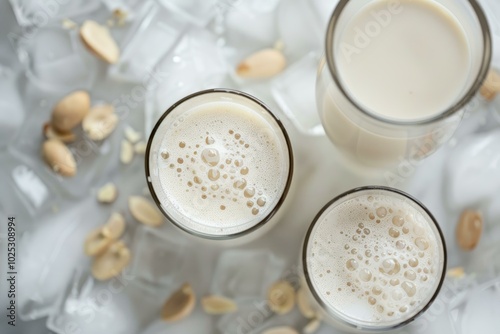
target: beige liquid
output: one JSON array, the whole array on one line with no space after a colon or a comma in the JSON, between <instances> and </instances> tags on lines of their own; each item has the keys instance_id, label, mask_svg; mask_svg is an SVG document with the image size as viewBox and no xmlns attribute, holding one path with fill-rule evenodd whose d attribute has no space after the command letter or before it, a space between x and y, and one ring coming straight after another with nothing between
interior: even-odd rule
<instances>
[{"instance_id":1,"label":"beige liquid","mask_svg":"<svg viewBox=\"0 0 500 334\"><path fill-rule=\"evenodd\" d=\"M446 9L434 1L419 0L421 1L401 1L399 6L391 6L392 1L376 1L366 6L350 21L341 37L342 41L337 57L340 76L351 95L362 105L369 110L384 117L400 120L412 120L428 118L446 110L452 103L456 102L465 87L471 61L465 33L456 18Z\"/></svg>"},{"instance_id":2,"label":"beige liquid","mask_svg":"<svg viewBox=\"0 0 500 334\"><path fill-rule=\"evenodd\" d=\"M443 246L429 217L422 211L401 197L376 193L357 196L326 210L318 220L309 238L307 246L307 266L313 288L323 303L342 319L354 325L382 327L395 325L413 317L427 304L436 290L444 269Z\"/></svg>"},{"instance_id":3,"label":"beige liquid","mask_svg":"<svg viewBox=\"0 0 500 334\"><path fill-rule=\"evenodd\" d=\"M452 13L436 2L427 0L379 1L371 2L353 15L336 34L334 55L339 79L346 92L357 105L371 114L383 119L408 122L433 118L446 110L459 100L469 85L471 57L469 46L464 30ZM318 90L322 121L326 132L336 147L358 164L374 167L382 167L394 165L412 155L420 139L430 135L419 132L412 133L411 128L385 126L363 115L358 108L349 102L334 83L323 80L318 83L325 87ZM452 133L459 121L459 116L442 125L444 133ZM323 77L330 77L326 65L323 69Z\"/></svg>"},{"instance_id":4,"label":"beige liquid","mask_svg":"<svg viewBox=\"0 0 500 334\"><path fill-rule=\"evenodd\" d=\"M158 168L151 180L157 196L164 210L184 228L200 234L217 237L242 233L258 224L274 210L285 191L290 171L288 147L282 132L277 123L264 111L251 109L257 105L245 105L244 100L239 101L228 96L226 101L210 101L208 94L207 100L178 115L167 115L171 118L158 132L157 147L150 158Z\"/></svg>"}]
</instances>

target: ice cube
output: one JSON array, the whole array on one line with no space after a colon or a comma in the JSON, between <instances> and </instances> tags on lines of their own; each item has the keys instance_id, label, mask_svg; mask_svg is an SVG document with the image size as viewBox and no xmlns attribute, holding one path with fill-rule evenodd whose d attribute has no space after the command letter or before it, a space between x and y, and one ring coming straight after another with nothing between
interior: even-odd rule
<instances>
[{"instance_id":1,"label":"ice cube","mask_svg":"<svg viewBox=\"0 0 500 334\"><path fill-rule=\"evenodd\" d=\"M109 20L108 23L113 28L111 29L124 27L125 31L128 27L128 24L136 21L141 19L144 15L144 8L145 8L151 5L151 1L137 0L101 0L104 4L108 10L108 18L110 14L114 17L111 24Z\"/></svg>"},{"instance_id":2,"label":"ice cube","mask_svg":"<svg viewBox=\"0 0 500 334\"><path fill-rule=\"evenodd\" d=\"M469 103L465 109L465 111L459 126L453 135L455 141L461 138L468 136L485 128L491 118L489 112L488 103L481 98L475 98ZM453 141L450 143L453 144Z\"/></svg>"},{"instance_id":3,"label":"ice cube","mask_svg":"<svg viewBox=\"0 0 500 334\"><path fill-rule=\"evenodd\" d=\"M21 26L35 26L40 27L46 25L49 21L56 20L60 20L64 18L69 18L74 16L88 14L98 9L100 5L100 0L80 0L64 1L42 0L9 0L18 23Z\"/></svg>"},{"instance_id":4,"label":"ice cube","mask_svg":"<svg viewBox=\"0 0 500 334\"><path fill-rule=\"evenodd\" d=\"M280 278L285 268L285 263L283 259L277 257L268 251L264 250L227 250L220 255L213 275L211 293L221 295L230 298L240 300L261 300L265 298L268 288L276 281Z\"/></svg>"},{"instance_id":5,"label":"ice cube","mask_svg":"<svg viewBox=\"0 0 500 334\"><path fill-rule=\"evenodd\" d=\"M224 9L218 18L219 25L214 29L219 36L218 44L229 66L229 73L234 81L240 84L245 84L247 80L242 78L236 74L235 70L241 61L252 54L260 50L274 47L279 41L279 37L276 22L279 0L266 1L258 0L251 0L247 1L236 1L230 6Z\"/></svg>"},{"instance_id":6,"label":"ice cube","mask_svg":"<svg viewBox=\"0 0 500 334\"><path fill-rule=\"evenodd\" d=\"M175 12L176 16L182 17L191 23L196 25L200 27L204 27L215 15L215 6L218 0L205 0L201 1L193 0L159 0L160 3L167 8L168 8Z\"/></svg>"},{"instance_id":7,"label":"ice cube","mask_svg":"<svg viewBox=\"0 0 500 334\"><path fill-rule=\"evenodd\" d=\"M194 28L188 31L174 49L163 58L155 69L151 81L147 84L153 95L151 98L146 99L146 134L149 134L157 120L174 102L190 94L203 89L218 87L223 80L226 74L226 65L217 45L215 36L206 30Z\"/></svg>"},{"instance_id":8,"label":"ice cube","mask_svg":"<svg viewBox=\"0 0 500 334\"><path fill-rule=\"evenodd\" d=\"M278 9L277 18L277 25L280 37L284 45L284 50L289 59L296 60L300 59L305 54L311 51L322 52L325 33L326 31L319 22L316 14L308 1L304 0L291 0L287 1L282 1Z\"/></svg>"},{"instance_id":9,"label":"ice cube","mask_svg":"<svg viewBox=\"0 0 500 334\"><path fill-rule=\"evenodd\" d=\"M157 320L150 324L141 334L165 334L163 333L174 334L199 333L202 328L204 333L212 333L213 321L213 316L208 315L198 308L189 316L189 318L183 321L168 323L162 320Z\"/></svg>"},{"instance_id":10,"label":"ice cube","mask_svg":"<svg viewBox=\"0 0 500 334\"><path fill-rule=\"evenodd\" d=\"M326 33L327 26L329 21L338 2L338 0L313 0L309 1L319 19L320 28Z\"/></svg>"},{"instance_id":11,"label":"ice cube","mask_svg":"<svg viewBox=\"0 0 500 334\"><path fill-rule=\"evenodd\" d=\"M259 333L262 328L266 326L275 315L269 308L265 299L249 301L238 303L238 309L236 312L227 314L221 317L217 324L217 328L221 334L254 334Z\"/></svg>"},{"instance_id":12,"label":"ice cube","mask_svg":"<svg viewBox=\"0 0 500 334\"><path fill-rule=\"evenodd\" d=\"M319 59L319 56L314 52L308 54L296 63L287 68L285 72L273 80L271 88L275 100L287 116L297 128L298 130L307 135L324 135L324 131L319 116L316 105L316 97L315 90L316 76Z\"/></svg>"},{"instance_id":13,"label":"ice cube","mask_svg":"<svg viewBox=\"0 0 500 334\"><path fill-rule=\"evenodd\" d=\"M16 43L16 47L19 59L26 69L26 73L31 82L40 87L55 92L59 92L90 88L94 82L99 68L99 60L85 49L76 30L66 30L59 26L47 26L38 30L32 35L20 36Z\"/></svg>"},{"instance_id":14,"label":"ice cube","mask_svg":"<svg viewBox=\"0 0 500 334\"><path fill-rule=\"evenodd\" d=\"M293 328L300 328L303 326L298 324L300 323L304 324L303 318L299 315L299 311L295 310L284 315L278 316L270 310L266 299L261 300L256 300L252 301L248 300L244 301L238 303L238 309L236 312L223 315L217 323L217 328L221 334L257 334L262 333L267 330L273 328L285 326Z\"/></svg>"},{"instance_id":15,"label":"ice cube","mask_svg":"<svg viewBox=\"0 0 500 334\"><path fill-rule=\"evenodd\" d=\"M276 10L280 0L247 0L237 2L227 11L225 19L225 38L228 44L236 47L241 46L245 47L248 43L257 43L268 47L273 45L277 40L276 17Z\"/></svg>"},{"instance_id":16,"label":"ice cube","mask_svg":"<svg viewBox=\"0 0 500 334\"><path fill-rule=\"evenodd\" d=\"M185 277L183 269L190 256L185 239L181 239L163 231L146 227L140 227L135 232L132 252L134 256L131 272L131 275L135 276L138 283L146 289L155 291L182 284Z\"/></svg>"},{"instance_id":17,"label":"ice cube","mask_svg":"<svg viewBox=\"0 0 500 334\"><path fill-rule=\"evenodd\" d=\"M464 208L480 202L491 197L500 190L500 151L497 149L500 144L500 131L497 130L468 137L462 139L451 153L447 163L447 185L446 198L448 198L450 207L457 209Z\"/></svg>"},{"instance_id":18,"label":"ice cube","mask_svg":"<svg viewBox=\"0 0 500 334\"><path fill-rule=\"evenodd\" d=\"M342 333L338 331L327 324L323 323L323 325L314 333L317 334L339 334ZM399 334L401 333L395 332L395 334ZM403 334L402 332L401 334Z\"/></svg>"},{"instance_id":19,"label":"ice cube","mask_svg":"<svg viewBox=\"0 0 500 334\"><path fill-rule=\"evenodd\" d=\"M52 93L28 82L29 95L25 97L25 110L33 111L25 120L8 148L10 153L34 171L43 180L53 185L54 191L65 196L80 197L87 195L90 187L98 180L118 166L119 162L119 144L122 138L121 133L121 123L118 123L117 127L111 135L103 141L95 142L86 137L79 128L75 129L76 141L67 144L75 159L77 166L77 174L73 177L63 177L53 171L42 158L41 149L44 138L42 133L43 125L50 120L53 106L69 92Z\"/></svg>"},{"instance_id":20,"label":"ice cube","mask_svg":"<svg viewBox=\"0 0 500 334\"><path fill-rule=\"evenodd\" d=\"M18 285L24 289L19 289L18 300L18 308L19 316L24 320L29 320L46 316L53 311L62 288L67 285L76 266L81 267L87 265L89 260L83 253L83 245L86 235L92 228L105 222L105 215L98 209L94 198L90 198L79 205L68 210L64 210L57 214L47 215L38 221L38 225L28 232L24 233L18 244L18 272L23 274L18 276Z\"/></svg>"},{"instance_id":21,"label":"ice cube","mask_svg":"<svg viewBox=\"0 0 500 334\"><path fill-rule=\"evenodd\" d=\"M60 198L46 178L34 170L33 166L28 164L9 152L4 152L0 157L1 164L0 165L0 182L3 186L3 190L0 193L0 207L3 207L5 212L10 215L14 215L23 224L18 224L17 229L19 233L27 230L31 228L35 225L35 217L39 217L55 208L60 200Z\"/></svg>"},{"instance_id":22,"label":"ice cube","mask_svg":"<svg viewBox=\"0 0 500 334\"><path fill-rule=\"evenodd\" d=\"M498 229L496 230L490 230L488 235L483 236L483 238L476 251L468 258L467 267L468 271L476 275L481 279L495 277L500 277L500 259L497 254L500 254L500 245L498 242ZM491 240L484 240L489 239Z\"/></svg>"},{"instance_id":23,"label":"ice cube","mask_svg":"<svg viewBox=\"0 0 500 334\"><path fill-rule=\"evenodd\" d=\"M485 219L486 223L492 225L492 226L496 226L500 220L500 193L496 193L498 194L495 194L491 201L489 202L485 211Z\"/></svg>"},{"instance_id":24,"label":"ice cube","mask_svg":"<svg viewBox=\"0 0 500 334\"><path fill-rule=\"evenodd\" d=\"M121 46L122 53L119 62L109 67L109 74L113 79L137 82L144 82L152 69L163 56L176 44L186 27L186 24L182 21L171 11L154 2L150 2L145 5L140 16L142 17L132 25L124 42Z\"/></svg>"},{"instance_id":25,"label":"ice cube","mask_svg":"<svg viewBox=\"0 0 500 334\"><path fill-rule=\"evenodd\" d=\"M6 66L0 64L0 149L4 148L14 135L23 121L25 112L24 111L16 84L17 75Z\"/></svg>"},{"instance_id":26,"label":"ice cube","mask_svg":"<svg viewBox=\"0 0 500 334\"><path fill-rule=\"evenodd\" d=\"M108 9L112 12L116 10L121 10L127 14L127 20L134 16L141 11L141 6L148 3L147 1L139 0L101 0Z\"/></svg>"},{"instance_id":27,"label":"ice cube","mask_svg":"<svg viewBox=\"0 0 500 334\"><path fill-rule=\"evenodd\" d=\"M461 294L454 300L450 302L449 316L453 324L454 334L467 334L477 332L490 332L498 326L498 316L500 313L500 280L496 278L471 290L467 293Z\"/></svg>"},{"instance_id":28,"label":"ice cube","mask_svg":"<svg viewBox=\"0 0 500 334\"><path fill-rule=\"evenodd\" d=\"M40 208L43 203L48 199L49 192L47 187L35 173L28 167L24 165L17 165L12 171L12 178L22 194L29 200L31 205L36 209Z\"/></svg>"},{"instance_id":29,"label":"ice cube","mask_svg":"<svg viewBox=\"0 0 500 334\"><path fill-rule=\"evenodd\" d=\"M47 320L47 327L52 331L58 334L65 334L69 332L74 332L98 334L136 334L139 326L135 313L134 305L127 295L120 284L112 284L108 282L100 282L96 280L87 273L79 270L75 270L72 281L61 297L57 309L51 314Z\"/></svg>"}]
</instances>

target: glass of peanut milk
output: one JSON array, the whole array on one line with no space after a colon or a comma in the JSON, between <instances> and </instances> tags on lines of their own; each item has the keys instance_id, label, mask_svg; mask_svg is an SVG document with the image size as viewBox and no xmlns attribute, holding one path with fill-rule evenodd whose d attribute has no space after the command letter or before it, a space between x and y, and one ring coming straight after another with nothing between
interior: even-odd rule
<instances>
[{"instance_id":1,"label":"glass of peanut milk","mask_svg":"<svg viewBox=\"0 0 500 334\"><path fill-rule=\"evenodd\" d=\"M239 91L228 89L212 89L194 93L175 103L161 116L153 130L148 142L145 161L148 186L157 205L171 223L200 240L210 240L220 245L230 246L252 240L262 235L276 223L285 210L293 175L293 153L288 135L280 120L273 115L266 105L254 97Z\"/></svg>"},{"instance_id":2,"label":"glass of peanut milk","mask_svg":"<svg viewBox=\"0 0 500 334\"><path fill-rule=\"evenodd\" d=\"M325 132L343 157L354 165L376 169L392 167L403 161L417 162L431 154L442 144L450 138L487 74L491 57L491 42L489 29L484 13L476 0L340 0L330 20L327 30L325 56L320 65L317 83L317 103Z\"/></svg>"},{"instance_id":3,"label":"glass of peanut milk","mask_svg":"<svg viewBox=\"0 0 500 334\"><path fill-rule=\"evenodd\" d=\"M431 213L419 202L407 194L393 188L381 187L363 187L346 192L326 204L316 217L308 229L302 250L300 265L302 269L302 288L308 301L317 315L335 327L348 332L360 333L371 332L384 332L404 326L412 321L426 310L436 298L444 280L447 258L445 242L441 230Z\"/></svg>"}]
</instances>

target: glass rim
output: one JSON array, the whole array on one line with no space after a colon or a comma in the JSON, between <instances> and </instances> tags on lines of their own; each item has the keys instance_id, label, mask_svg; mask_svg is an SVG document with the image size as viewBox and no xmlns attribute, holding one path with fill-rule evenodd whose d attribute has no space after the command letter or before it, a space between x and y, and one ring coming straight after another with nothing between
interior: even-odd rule
<instances>
[{"instance_id":1,"label":"glass rim","mask_svg":"<svg viewBox=\"0 0 500 334\"><path fill-rule=\"evenodd\" d=\"M446 275L447 259L447 251L444 236L440 227L435 218L426 206L414 197L405 192L398 189L384 186L364 186L352 189L342 193L331 200L324 205L315 217L308 228L303 242L301 259L302 263L302 270L309 290L318 304L331 316L344 325L351 328L362 328L363 330L376 332L396 329L404 326L412 322L428 309L438 296L443 284ZM312 231L322 215L330 206L349 195L370 190L379 190L397 194L411 201L423 210L430 218L437 230L443 249L443 268L439 282L432 296L424 307L411 317L394 325L379 327L368 327L358 326L339 317L333 308L328 306L317 293L313 286L307 265L307 247Z\"/></svg>"},{"instance_id":2,"label":"glass rim","mask_svg":"<svg viewBox=\"0 0 500 334\"><path fill-rule=\"evenodd\" d=\"M492 55L492 48L491 33L487 19L482 8L476 0L466 0L472 7L481 27L483 43L483 55L479 71L472 85L455 104L443 111L432 117L419 120L412 120L408 121L391 119L378 115L359 104L344 87L344 84L341 82L339 72L337 68L333 49L336 26L345 7L351 0L340 0L331 16L328 24L325 43L326 47L325 53L326 57L326 62L331 76L343 96L363 114L380 122L392 125L405 126L411 126L428 125L443 120L456 113L468 105L469 102L474 98L481 87L488 73L490 67Z\"/></svg>"},{"instance_id":3,"label":"glass rim","mask_svg":"<svg viewBox=\"0 0 500 334\"><path fill-rule=\"evenodd\" d=\"M149 136L145 153L145 168L146 180L150 193L159 209L167 219L171 223L182 230L193 236L211 240L232 240L249 234L266 225L278 211L284 203L290 189L294 170L294 159L292 147L290 139L286 129L279 118L273 114L267 105L257 98L249 94L235 89L225 88L213 88L211 89L201 90L188 95L171 105L159 118ZM268 113L277 124L282 133L285 140L288 153L289 168L285 186L282 195L272 210L256 224L247 229L236 233L220 235L199 232L193 229L189 228L178 222L164 210L153 186L151 179L149 160L151 147L157 131L166 117L178 107L189 100L204 95L214 93L223 93L230 94L245 98L255 103Z\"/></svg>"}]
</instances>

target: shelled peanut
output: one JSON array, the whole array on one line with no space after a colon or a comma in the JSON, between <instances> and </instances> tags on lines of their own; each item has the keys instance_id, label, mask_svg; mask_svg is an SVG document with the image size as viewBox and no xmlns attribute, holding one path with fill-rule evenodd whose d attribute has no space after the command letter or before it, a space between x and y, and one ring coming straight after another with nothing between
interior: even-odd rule
<instances>
[{"instance_id":1,"label":"shelled peanut","mask_svg":"<svg viewBox=\"0 0 500 334\"><path fill-rule=\"evenodd\" d=\"M72 152L66 145L75 141L78 139L74 131L78 126L82 125L84 132L89 139L97 141L103 140L109 136L114 130L118 122L118 118L114 113L114 108L110 105L101 105L91 108L91 100L88 92L81 90L77 90L63 97L53 108L49 122L43 124L42 131L46 139L42 145L42 156L52 170L62 176L69 177L77 175L77 165L75 157Z\"/></svg>"}]
</instances>

